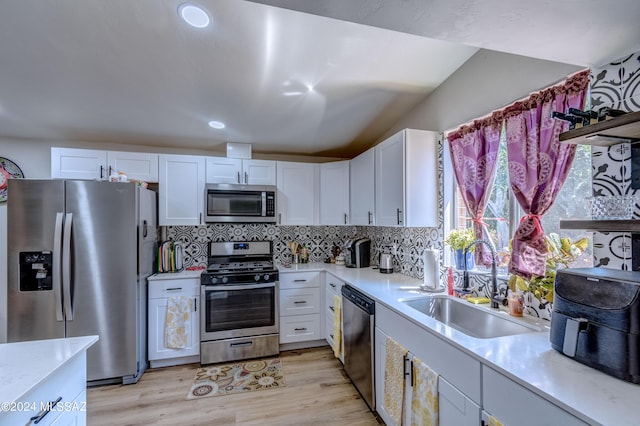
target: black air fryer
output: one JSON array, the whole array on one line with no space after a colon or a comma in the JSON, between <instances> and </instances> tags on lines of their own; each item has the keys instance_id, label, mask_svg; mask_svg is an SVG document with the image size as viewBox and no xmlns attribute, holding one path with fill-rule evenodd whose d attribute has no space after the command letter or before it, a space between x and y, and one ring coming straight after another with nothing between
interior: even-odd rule
<instances>
[{"instance_id":1,"label":"black air fryer","mask_svg":"<svg viewBox=\"0 0 640 426\"><path fill-rule=\"evenodd\" d=\"M578 268L559 270L556 277L550 338L553 348L577 361L613 376L634 383L640 383L640 273L602 268Z\"/></svg>"}]
</instances>

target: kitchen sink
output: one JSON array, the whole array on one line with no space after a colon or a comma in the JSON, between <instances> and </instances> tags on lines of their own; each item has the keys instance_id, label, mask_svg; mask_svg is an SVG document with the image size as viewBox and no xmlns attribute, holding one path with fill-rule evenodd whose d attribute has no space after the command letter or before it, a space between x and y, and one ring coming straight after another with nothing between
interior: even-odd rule
<instances>
[{"instance_id":1,"label":"kitchen sink","mask_svg":"<svg viewBox=\"0 0 640 426\"><path fill-rule=\"evenodd\" d=\"M539 327L511 319L504 311L492 311L486 308L476 306L464 300L441 295L406 300L402 300L406 305L446 325L472 337L481 338L492 338L541 331Z\"/></svg>"}]
</instances>

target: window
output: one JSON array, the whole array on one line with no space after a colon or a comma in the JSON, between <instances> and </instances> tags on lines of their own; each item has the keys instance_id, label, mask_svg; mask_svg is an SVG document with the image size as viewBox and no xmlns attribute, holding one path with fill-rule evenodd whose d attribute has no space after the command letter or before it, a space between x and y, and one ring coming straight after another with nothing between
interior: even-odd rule
<instances>
[{"instance_id":1,"label":"window","mask_svg":"<svg viewBox=\"0 0 640 426\"><path fill-rule=\"evenodd\" d=\"M567 219L590 218L589 208L585 198L592 196L591 183L591 148L586 145L578 145L572 167L564 184L551 209L541 219L545 234L555 233L563 237L569 237L573 242L583 237L589 238L589 247L571 266L578 267L592 266L593 260L591 239L592 235L586 231L578 230L561 230L559 226L560 220ZM484 219L489 233L489 237L497 250L501 269L507 267L510 240L524 212L513 196L509 183L507 161L506 136L504 127L501 136L495 180L485 212ZM464 228L473 226L471 220L467 212L460 192L456 187L454 215L452 222L456 228Z\"/></svg>"}]
</instances>

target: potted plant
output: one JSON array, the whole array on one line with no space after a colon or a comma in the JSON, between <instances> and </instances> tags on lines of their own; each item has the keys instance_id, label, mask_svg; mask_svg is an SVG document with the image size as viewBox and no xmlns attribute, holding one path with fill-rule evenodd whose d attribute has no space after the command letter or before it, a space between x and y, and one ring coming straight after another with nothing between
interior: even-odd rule
<instances>
[{"instance_id":1,"label":"potted plant","mask_svg":"<svg viewBox=\"0 0 640 426\"><path fill-rule=\"evenodd\" d=\"M449 245L455 254L455 263L458 270L464 270L464 261L463 250L476 240L473 228L467 228L465 229L455 229L450 231L450 232L444 240L445 244ZM467 255L467 269L472 269L475 267L475 263L473 253L475 251L475 247L471 247Z\"/></svg>"},{"instance_id":2,"label":"potted plant","mask_svg":"<svg viewBox=\"0 0 640 426\"><path fill-rule=\"evenodd\" d=\"M553 303L554 295L554 283L557 269L570 267L584 252L587 249L588 243L587 237L574 242L565 237L561 237L557 234L551 233L546 236L547 251L546 270L544 276L533 276L528 279L515 275L511 276L508 283L509 287L512 292L530 292L537 300L541 308L549 303Z\"/></svg>"}]
</instances>

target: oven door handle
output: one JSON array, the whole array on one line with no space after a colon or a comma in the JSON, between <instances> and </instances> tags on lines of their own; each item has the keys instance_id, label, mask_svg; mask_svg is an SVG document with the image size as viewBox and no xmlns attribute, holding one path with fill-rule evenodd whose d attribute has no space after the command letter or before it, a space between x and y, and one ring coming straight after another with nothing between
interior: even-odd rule
<instances>
[{"instance_id":1,"label":"oven door handle","mask_svg":"<svg viewBox=\"0 0 640 426\"><path fill-rule=\"evenodd\" d=\"M210 286L205 286L204 289L206 291L226 291L243 290L263 288L271 288L275 287L275 282L271 283L256 284L242 285L232 285Z\"/></svg>"}]
</instances>

